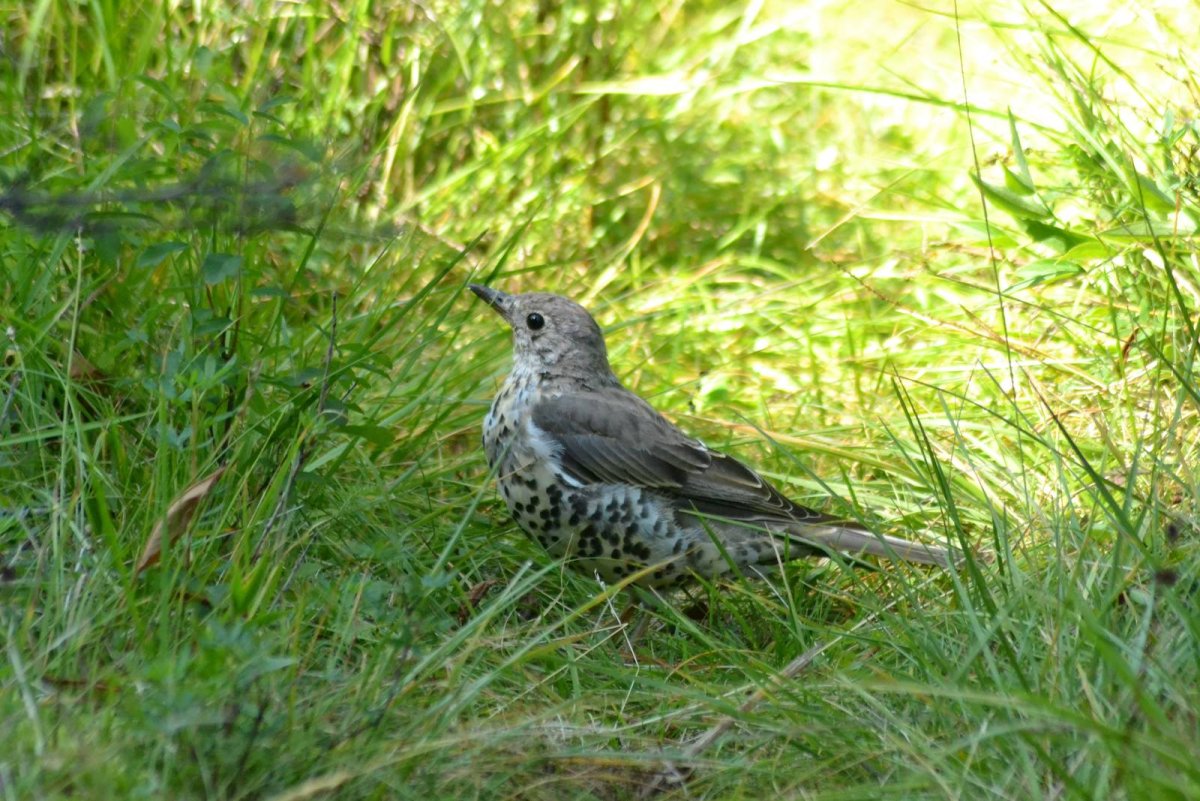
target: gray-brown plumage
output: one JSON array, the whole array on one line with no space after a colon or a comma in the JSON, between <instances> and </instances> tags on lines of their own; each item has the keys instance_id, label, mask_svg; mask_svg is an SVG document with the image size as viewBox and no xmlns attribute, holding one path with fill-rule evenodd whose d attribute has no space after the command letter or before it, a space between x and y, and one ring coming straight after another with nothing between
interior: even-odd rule
<instances>
[{"instance_id":1,"label":"gray-brown plumage","mask_svg":"<svg viewBox=\"0 0 1200 801\"><path fill-rule=\"evenodd\" d=\"M791 558L836 553L880 556L945 567L955 562L950 551L883 535L795 504L745 465L687 436L645 402L622 386L610 368L602 332L585 308L564 297L539 293L512 295L478 285L469 288L510 324L514 334L514 363L484 422L483 439L489 464L496 470L499 490L517 524L554 556L568 559L571 565L612 583L651 566L637 584L659 587L681 584L695 574L707 577L768 570Z\"/></svg>"}]
</instances>

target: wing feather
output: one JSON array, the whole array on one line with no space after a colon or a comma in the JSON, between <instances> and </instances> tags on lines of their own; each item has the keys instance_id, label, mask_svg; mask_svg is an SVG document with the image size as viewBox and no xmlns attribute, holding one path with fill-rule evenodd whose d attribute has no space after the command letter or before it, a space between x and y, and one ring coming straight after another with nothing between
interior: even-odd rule
<instances>
[{"instance_id":1,"label":"wing feather","mask_svg":"<svg viewBox=\"0 0 1200 801\"><path fill-rule=\"evenodd\" d=\"M741 520L814 522L833 519L792 502L756 473L732 457L712 450L698 440L688 437L640 398L622 389L596 392L562 394L540 401L533 409L533 423L557 442L565 469L578 481L630 484L664 491L700 513Z\"/></svg>"}]
</instances>

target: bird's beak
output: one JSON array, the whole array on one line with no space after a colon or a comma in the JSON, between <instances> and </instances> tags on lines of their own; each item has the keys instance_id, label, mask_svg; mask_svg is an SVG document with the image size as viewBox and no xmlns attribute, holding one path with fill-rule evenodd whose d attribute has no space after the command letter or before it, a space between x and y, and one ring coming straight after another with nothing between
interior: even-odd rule
<instances>
[{"instance_id":1,"label":"bird's beak","mask_svg":"<svg viewBox=\"0 0 1200 801\"><path fill-rule=\"evenodd\" d=\"M499 290L476 284L468 284L468 288L478 297L486 303L501 316L507 320L509 316L508 312L511 306L511 296Z\"/></svg>"}]
</instances>

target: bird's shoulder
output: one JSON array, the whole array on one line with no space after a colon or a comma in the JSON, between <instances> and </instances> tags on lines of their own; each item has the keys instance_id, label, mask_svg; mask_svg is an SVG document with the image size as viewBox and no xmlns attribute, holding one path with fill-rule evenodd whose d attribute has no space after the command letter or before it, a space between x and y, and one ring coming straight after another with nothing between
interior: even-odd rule
<instances>
[{"instance_id":1,"label":"bird's shoulder","mask_svg":"<svg viewBox=\"0 0 1200 801\"><path fill-rule=\"evenodd\" d=\"M544 394L534 403L531 412L535 424L547 432L568 436L597 436L621 440L631 445L681 447L693 450L699 454L708 450L700 441L685 434L639 396L621 387L596 389L583 389Z\"/></svg>"},{"instance_id":2,"label":"bird's shoulder","mask_svg":"<svg viewBox=\"0 0 1200 801\"><path fill-rule=\"evenodd\" d=\"M682 486L688 473L704 469L711 463L712 454L700 441L687 436L638 396L622 388L606 388L595 390L578 390L542 396L531 408L531 421L557 443L564 468L578 480L633 484L661 488Z\"/></svg>"}]
</instances>

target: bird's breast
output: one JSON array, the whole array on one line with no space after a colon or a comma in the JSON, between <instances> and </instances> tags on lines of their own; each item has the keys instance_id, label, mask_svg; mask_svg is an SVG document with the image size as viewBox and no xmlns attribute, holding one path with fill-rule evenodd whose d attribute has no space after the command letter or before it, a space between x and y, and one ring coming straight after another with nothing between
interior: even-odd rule
<instances>
[{"instance_id":1,"label":"bird's breast","mask_svg":"<svg viewBox=\"0 0 1200 801\"><path fill-rule=\"evenodd\" d=\"M502 474L512 472L520 462L528 461L531 442L529 428L532 407L537 399L536 385L524 374L514 371L506 380L494 400L483 424L483 443L489 466Z\"/></svg>"}]
</instances>

